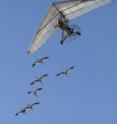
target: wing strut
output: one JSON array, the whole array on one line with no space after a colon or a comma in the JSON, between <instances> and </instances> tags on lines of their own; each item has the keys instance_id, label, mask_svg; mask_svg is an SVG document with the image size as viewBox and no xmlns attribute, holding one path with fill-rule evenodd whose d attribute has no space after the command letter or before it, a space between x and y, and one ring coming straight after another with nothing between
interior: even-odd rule
<instances>
[{"instance_id":1,"label":"wing strut","mask_svg":"<svg viewBox=\"0 0 117 124\"><path fill-rule=\"evenodd\" d=\"M66 21L64 22L68 22L68 20L63 13L65 11L60 11L54 2L53 5L59 13L61 15L61 19L62 18Z\"/></svg>"}]
</instances>

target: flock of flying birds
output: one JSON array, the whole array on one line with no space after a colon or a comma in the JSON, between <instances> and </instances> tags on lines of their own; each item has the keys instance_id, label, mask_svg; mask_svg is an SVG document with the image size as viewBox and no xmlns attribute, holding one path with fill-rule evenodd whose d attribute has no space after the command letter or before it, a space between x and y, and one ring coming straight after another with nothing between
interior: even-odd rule
<instances>
[{"instance_id":1,"label":"flock of flying birds","mask_svg":"<svg viewBox=\"0 0 117 124\"><path fill-rule=\"evenodd\" d=\"M35 102L31 104L29 104L27 105L20 110L14 115L17 116L21 114L27 114L25 113L29 110L34 110L34 106L36 106L40 104L39 102ZM30 83L31 86L37 84L37 83L41 83L45 80L44 79L48 77L48 73L42 75L41 76L34 80ZM71 71L76 67L74 66L70 66L70 67L56 74L57 78L58 77L63 75L68 76ZM32 65L32 67L34 67L39 64L43 64L46 62L44 61L50 58L47 56L46 57L42 57L42 58L36 60ZM39 91L40 92L44 89L42 88L37 88L36 90L32 90L27 92L27 94L31 94L35 96L37 96Z\"/></svg>"}]
</instances>

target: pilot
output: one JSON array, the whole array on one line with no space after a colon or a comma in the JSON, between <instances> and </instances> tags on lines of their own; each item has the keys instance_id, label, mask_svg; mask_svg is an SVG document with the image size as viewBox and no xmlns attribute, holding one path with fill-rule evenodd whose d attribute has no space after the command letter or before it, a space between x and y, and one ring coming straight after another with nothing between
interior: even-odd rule
<instances>
[{"instance_id":1,"label":"pilot","mask_svg":"<svg viewBox=\"0 0 117 124\"><path fill-rule=\"evenodd\" d=\"M68 22L63 19L59 19L57 22L58 27L62 30L66 32L67 36L66 34L63 38L62 36L62 40L60 42L62 46L64 42L67 38L67 37L71 37L72 35L76 35L81 36L81 35L80 31L75 31L73 27L72 29L68 24Z\"/></svg>"},{"instance_id":2,"label":"pilot","mask_svg":"<svg viewBox=\"0 0 117 124\"><path fill-rule=\"evenodd\" d=\"M60 29L67 31L67 35L70 37L72 35L77 35L81 36L81 35L80 31L75 32L74 29L69 27L68 22L67 24L64 20L60 19L57 21L57 23Z\"/></svg>"}]
</instances>

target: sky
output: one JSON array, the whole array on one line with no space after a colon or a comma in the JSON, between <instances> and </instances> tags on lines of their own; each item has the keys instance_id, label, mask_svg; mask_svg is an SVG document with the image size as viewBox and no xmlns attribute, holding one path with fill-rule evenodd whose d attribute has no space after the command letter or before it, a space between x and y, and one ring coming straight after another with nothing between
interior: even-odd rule
<instances>
[{"instance_id":1,"label":"sky","mask_svg":"<svg viewBox=\"0 0 117 124\"><path fill-rule=\"evenodd\" d=\"M36 1L22 0L18 1L14 0L9 1L7 0L1 0L0 3L0 68L0 123L7 124L32 124L36 123L45 124L117 124L117 89L116 91L117 84L117 15L117 2L102 7L85 15L75 19L70 23L80 25L82 36L75 40L74 42L66 43L62 47L59 42L60 38L60 33L56 32L48 41L45 45L44 45L35 53L31 55L27 55L26 51L37 30L49 8L51 4L55 0L34 0ZM28 111L26 115L22 115L17 117L16 118L15 113L28 104L32 103L35 102L40 102L40 106L36 106L34 111ZM56 74L63 69L73 65L76 67L68 77L56 77ZM43 84L38 84L34 86L30 86L31 81L45 73L50 74ZM49 58L44 65L39 65L33 68L31 66L35 59L43 57L44 56L49 56ZM38 88L38 87L42 87L43 91L36 97L29 95L27 95L27 91Z\"/></svg>"}]
</instances>

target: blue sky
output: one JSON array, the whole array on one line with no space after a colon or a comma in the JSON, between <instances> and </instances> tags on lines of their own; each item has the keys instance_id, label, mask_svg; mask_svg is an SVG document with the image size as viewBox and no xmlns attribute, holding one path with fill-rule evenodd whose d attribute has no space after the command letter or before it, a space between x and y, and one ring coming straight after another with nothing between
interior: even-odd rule
<instances>
[{"instance_id":1,"label":"blue sky","mask_svg":"<svg viewBox=\"0 0 117 124\"><path fill-rule=\"evenodd\" d=\"M22 0L18 1L14 0L9 1L5 0L1 0L0 9L0 44L0 56L1 60L0 69L1 74L0 79L0 123L7 124L27 124L25 123L32 124L36 123L47 124L90 124L117 124L117 89L116 91L117 83L117 18L116 14L117 10L117 3L110 4L102 7L98 9L72 21L71 23L79 25L82 31L82 36L74 42L66 43L63 47L59 43L60 35L58 38L59 32L55 33L53 37L40 49L35 53L31 55L27 55L26 50L32 39L39 25L42 21L49 7L54 0L48 0L44 1L40 0L31 1L27 0ZM37 101L41 102L40 106L35 107L35 111L30 111L27 115L16 117L14 115L18 110L27 104ZM49 73L48 79L41 85L37 85L33 87L29 85L31 81L43 73ZM62 77L58 78L55 76L57 72L72 65L76 67L69 77ZM50 56L50 58L45 65L39 65L35 68L31 67L32 62L37 58L43 57L41 56ZM28 96L26 93L28 90L37 88L38 87L42 87L44 89L37 99L32 96Z\"/></svg>"}]
</instances>

